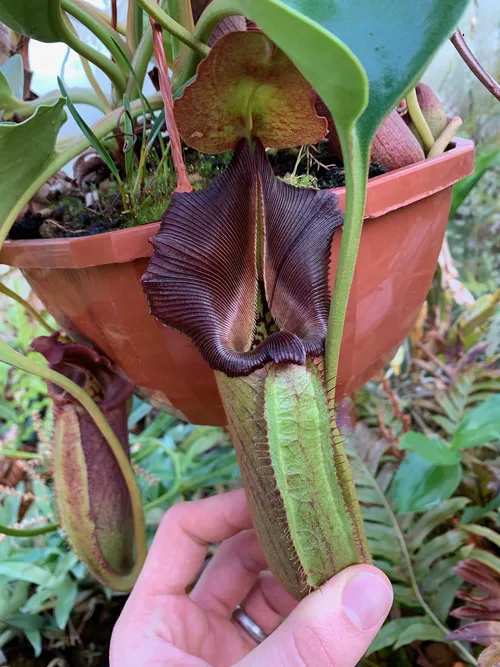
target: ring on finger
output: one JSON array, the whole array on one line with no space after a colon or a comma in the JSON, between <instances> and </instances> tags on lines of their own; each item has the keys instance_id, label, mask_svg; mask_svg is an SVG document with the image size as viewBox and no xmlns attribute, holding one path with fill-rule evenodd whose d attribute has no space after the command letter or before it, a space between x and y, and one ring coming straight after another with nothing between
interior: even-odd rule
<instances>
[{"instance_id":1,"label":"ring on finger","mask_svg":"<svg viewBox=\"0 0 500 667\"><path fill-rule=\"evenodd\" d=\"M242 628L256 643L260 644L266 639L267 635L260 627L246 612L241 605L237 605L231 616L231 620Z\"/></svg>"}]
</instances>

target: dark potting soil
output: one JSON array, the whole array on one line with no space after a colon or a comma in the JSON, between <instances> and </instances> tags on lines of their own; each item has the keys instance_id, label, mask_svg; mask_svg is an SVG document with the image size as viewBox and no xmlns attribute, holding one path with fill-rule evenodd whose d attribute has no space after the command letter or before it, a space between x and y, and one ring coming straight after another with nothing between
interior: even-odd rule
<instances>
[{"instance_id":1,"label":"dark potting soil","mask_svg":"<svg viewBox=\"0 0 500 667\"><path fill-rule=\"evenodd\" d=\"M39 207L36 211L29 209L13 226L9 235L10 240L21 240L45 238L67 238L93 235L148 223L159 219L168 206L175 183L163 182L159 190L146 191L144 203L148 204L137 214L123 213L122 202L114 181L106 180L93 190L97 195L92 202L92 196L78 190L75 183L70 195L54 195L44 208ZM342 163L331 154L328 143L326 139L315 146L283 150L269 149L268 156L276 176L295 186L328 189L345 186L345 175ZM197 190L207 186L221 173L229 161L231 153L201 156L198 152L188 148L185 152L185 161L193 187ZM384 168L373 162L370 166L369 178L385 173ZM155 183L155 175L150 178ZM86 204L90 196L91 204Z\"/></svg>"}]
</instances>

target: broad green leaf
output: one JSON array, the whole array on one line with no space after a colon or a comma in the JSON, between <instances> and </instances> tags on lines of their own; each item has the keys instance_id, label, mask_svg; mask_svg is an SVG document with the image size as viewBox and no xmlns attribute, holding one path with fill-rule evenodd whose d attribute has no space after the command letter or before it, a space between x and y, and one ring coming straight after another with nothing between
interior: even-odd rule
<instances>
[{"instance_id":1,"label":"broad green leaf","mask_svg":"<svg viewBox=\"0 0 500 667\"><path fill-rule=\"evenodd\" d=\"M462 468L460 464L442 466L433 464L426 461L417 454L410 452L400 464L393 481L393 488L395 509L398 513L423 512L434 507L451 496L458 486L462 476Z\"/></svg>"},{"instance_id":2,"label":"broad green leaf","mask_svg":"<svg viewBox=\"0 0 500 667\"><path fill-rule=\"evenodd\" d=\"M0 0L0 21L16 32L26 35L43 42L53 42L64 41L63 17L61 7L61 0Z\"/></svg>"},{"instance_id":3,"label":"broad green leaf","mask_svg":"<svg viewBox=\"0 0 500 667\"><path fill-rule=\"evenodd\" d=\"M484 445L488 443L500 440L500 393L491 397L470 411L465 415L456 431L452 441L452 447L459 450Z\"/></svg>"},{"instance_id":4,"label":"broad green leaf","mask_svg":"<svg viewBox=\"0 0 500 667\"><path fill-rule=\"evenodd\" d=\"M0 229L10 212L25 192L29 183L35 180L39 174L55 155L55 144L60 129L65 120L64 101L62 98L52 106L40 106L32 117L19 124L0 123Z\"/></svg>"},{"instance_id":5,"label":"broad green leaf","mask_svg":"<svg viewBox=\"0 0 500 667\"><path fill-rule=\"evenodd\" d=\"M400 442L399 448L403 450L411 450L415 452L428 462L440 465L453 465L460 462L460 455L452 449L438 437L427 437L420 433L411 431L404 434Z\"/></svg>"},{"instance_id":6,"label":"broad green leaf","mask_svg":"<svg viewBox=\"0 0 500 667\"><path fill-rule=\"evenodd\" d=\"M15 54L9 58L3 63L0 66L0 71L7 81L13 95L19 100L23 100L24 78L24 69L21 54ZM0 109L2 109L2 102L0 98ZM1 89L1 83L0 85L0 91Z\"/></svg>"}]
</instances>

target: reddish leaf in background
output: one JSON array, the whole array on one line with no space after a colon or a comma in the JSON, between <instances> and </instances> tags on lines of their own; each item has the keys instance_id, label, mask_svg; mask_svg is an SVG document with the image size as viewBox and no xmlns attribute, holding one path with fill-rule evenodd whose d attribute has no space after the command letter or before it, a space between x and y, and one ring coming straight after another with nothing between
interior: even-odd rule
<instances>
[{"instance_id":1,"label":"reddish leaf in background","mask_svg":"<svg viewBox=\"0 0 500 667\"><path fill-rule=\"evenodd\" d=\"M474 586L474 590L467 592L462 590L458 591L456 597L468 604L451 611L451 615L457 618L481 620L493 620L500 621L500 576L490 567L473 559L467 559L458 563L453 570L467 582Z\"/></svg>"},{"instance_id":2,"label":"reddish leaf in background","mask_svg":"<svg viewBox=\"0 0 500 667\"><path fill-rule=\"evenodd\" d=\"M262 33L255 31L238 31L226 34L215 43L208 57L199 64L196 79L175 102L174 109L175 117L179 131L186 144L204 153L218 153L234 148L241 138L258 137L266 147L284 148L305 144L315 144L325 136L328 130L326 119L317 115L314 106L315 95L311 87L289 59Z\"/></svg>"},{"instance_id":3,"label":"reddish leaf in background","mask_svg":"<svg viewBox=\"0 0 500 667\"><path fill-rule=\"evenodd\" d=\"M446 641L462 641L475 643L488 646L496 642L500 642L500 622L492 621L481 621L479 622L470 624L457 629L448 634L445 638Z\"/></svg>"}]
</instances>

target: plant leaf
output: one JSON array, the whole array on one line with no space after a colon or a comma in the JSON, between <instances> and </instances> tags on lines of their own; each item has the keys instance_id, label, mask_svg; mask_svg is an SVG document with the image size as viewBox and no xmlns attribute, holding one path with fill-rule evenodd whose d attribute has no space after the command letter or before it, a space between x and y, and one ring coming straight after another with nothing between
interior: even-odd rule
<instances>
[{"instance_id":1,"label":"plant leaf","mask_svg":"<svg viewBox=\"0 0 500 667\"><path fill-rule=\"evenodd\" d=\"M315 144L326 135L328 128L326 119L318 117L314 108L314 91L285 54L260 32L237 31L225 35L216 42L209 55L199 66L196 81L184 89L182 96L175 103L175 115L180 134L188 145L206 153L218 153L231 149L243 138L258 137L266 147L284 148L304 144Z\"/></svg>"},{"instance_id":2,"label":"plant leaf","mask_svg":"<svg viewBox=\"0 0 500 667\"><path fill-rule=\"evenodd\" d=\"M58 84L62 94L65 98L66 104L73 118L84 135L91 145L108 167L119 184L121 181L120 174L109 152L103 143L94 133L81 116L72 102L64 84L61 78L58 76Z\"/></svg>"},{"instance_id":3,"label":"plant leaf","mask_svg":"<svg viewBox=\"0 0 500 667\"><path fill-rule=\"evenodd\" d=\"M31 563L27 563L11 561L0 561L0 575L6 576L13 580L27 581L31 583L40 585L48 582L51 576L49 571Z\"/></svg>"},{"instance_id":4,"label":"plant leaf","mask_svg":"<svg viewBox=\"0 0 500 667\"><path fill-rule=\"evenodd\" d=\"M475 643L487 646L500 641L500 622L492 621L480 621L457 629L448 634L445 639L448 641L463 641Z\"/></svg>"},{"instance_id":5,"label":"plant leaf","mask_svg":"<svg viewBox=\"0 0 500 667\"><path fill-rule=\"evenodd\" d=\"M63 17L61 7L61 0L0 0L0 21L16 32L43 42L53 42L64 41L64 32L61 27L63 23Z\"/></svg>"},{"instance_id":6,"label":"plant leaf","mask_svg":"<svg viewBox=\"0 0 500 667\"><path fill-rule=\"evenodd\" d=\"M429 622L426 616L413 616L408 618L401 618L392 620L384 624L367 651L367 655L381 650L394 645L399 639L405 631L409 630L415 624L422 625L429 629L431 627L436 629L434 625Z\"/></svg>"},{"instance_id":7,"label":"plant leaf","mask_svg":"<svg viewBox=\"0 0 500 667\"><path fill-rule=\"evenodd\" d=\"M419 622L415 622L403 630L400 635L394 646L394 650L411 643L416 640L423 641L442 641L444 637L443 631L427 620Z\"/></svg>"},{"instance_id":8,"label":"plant leaf","mask_svg":"<svg viewBox=\"0 0 500 667\"><path fill-rule=\"evenodd\" d=\"M0 65L0 73L4 76L0 76L0 109L7 109L3 106L4 84L2 78L4 77L10 91L10 94L14 96L19 105L22 104L24 88L24 70L21 54L15 54Z\"/></svg>"},{"instance_id":9,"label":"plant leaf","mask_svg":"<svg viewBox=\"0 0 500 667\"><path fill-rule=\"evenodd\" d=\"M66 627L69 617L77 598L78 592L78 586L76 581L69 576L66 576L58 587L56 600L55 615L57 625L62 631Z\"/></svg>"},{"instance_id":10,"label":"plant leaf","mask_svg":"<svg viewBox=\"0 0 500 667\"><path fill-rule=\"evenodd\" d=\"M500 506L500 495L491 500L487 505L483 506L473 506L465 509L461 521L462 524L466 524L481 519L489 513L499 508Z\"/></svg>"},{"instance_id":11,"label":"plant leaf","mask_svg":"<svg viewBox=\"0 0 500 667\"><path fill-rule=\"evenodd\" d=\"M0 162L0 226L6 218L26 189L26 184L32 182L43 169L46 164L51 161L55 154L55 145L58 133L65 120L64 101L61 97L53 106L40 106L33 116L21 123L15 124L0 123L0 151L2 158ZM29 146L30 160L26 159L25 149Z\"/></svg>"},{"instance_id":12,"label":"plant leaf","mask_svg":"<svg viewBox=\"0 0 500 667\"><path fill-rule=\"evenodd\" d=\"M208 189L191 193L175 193L158 234L153 240L155 252L142 282L152 313L163 322L189 335L211 367L230 376L247 375L269 361L304 364L306 354L316 355L322 353L328 307L327 273L332 233L343 221L336 196L332 192L294 188L278 180L273 173L261 143L257 142L253 149L243 141L229 166ZM258 282L264 291L267 306L279 329L259 342L254 337L258 303ZM257 257L257 227L261 227L262 255Z\"/></svg>"},{"instance_id":13,"label":"plant leaf","mask_svg":"<svg viewBox=\"0 0 500 667\"><path fill-rule=\"evenodd\" d=\"M393 488L395 508L398 513L421 512L432 508L450 497L459 485L462 475L462 468L460 464L442 466L429 463L415 453L409 453L401 463L393 480Z\"/></svg>"},{"instance_id":14,"label":"plant leaf","mask_svg":"<svg viewBox=\"0 0 500 667\"><path fill-rule=\"evenodd\" d=\"M454 465L460 462L460 457L458 453L450 448L438 437L427 437L420 433L411 431L404 434L399 445L399 449L406 450L410 450L415 452L428 462L440 465Z\"/></svg>"},{"instance_id":15,"label":"plant leaf","mask_svg":"<svg viewBox=\"0 0 500 667\"><path fill-rule=\"evenodd\" d=\"M500 394L492 396L467 413L461 422L452 440L452 446L459 450L483 445L492 442L500 440Z\"/></svg>"}]
</instances>

